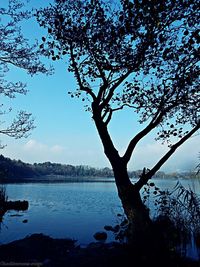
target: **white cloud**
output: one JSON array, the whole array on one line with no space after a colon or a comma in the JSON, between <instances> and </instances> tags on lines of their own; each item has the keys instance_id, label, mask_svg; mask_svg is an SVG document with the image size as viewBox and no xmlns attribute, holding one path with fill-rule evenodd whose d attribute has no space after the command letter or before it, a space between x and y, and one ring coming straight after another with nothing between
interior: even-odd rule
<instances>
[{"instance_id":1,"label":"white cloud","mask_svg":"<svg viewBox=\"0 0 200 267\"><path fill-rule=\"evenodd\" d=\"M59 145L57 145L49 146L43 143L37 141L33 139L30 140L26 143L24 144L23 148L25 151L29 151L30 153L34 152L34 153L36 152L45 153L43 152L47 153L45 152L53 153L51 152L56 153L62 153L64 151L64 147L63 147Z\"/></svg>"},{"instance_id":2,"label":"white cloud","mask_svg":"<svg viewBox=\"0 0 200 267\"><path fill-rule=\"evenodd\" d=\"M30 140L26 143L25 144L23 147L24 150L27 151L34 151L38 152L36 151L40 152L43 151L48 150L48 146L33 139Z\"/></svg>"},{"instance_id":3,"label":"white cloud","mask_svg":"<svg viewBox=\"0 0 200 267\"><path fill-rule=\"evenodd\" d=\"M50 146L50 151L54 153L57 153L58 154L63 152L64 150L65 149L61 146L59 145L55 145L51 147Z\"/></svg>"},{"instance_id":4,"label":"white cloud","mask_svg":"<svg viewBox=\"0 0 200 267\"><path fill-rule=\"evenodd\" d=\"M46 144L33 139L32 139L28 141L21 147L20 148L21 154L23 155L22 157L31 162L48 161L59 161L62 156L63 158L63 151L64 153L66 149L63 147L57 144L53 145Z\"/></svg>"}]
</instances>

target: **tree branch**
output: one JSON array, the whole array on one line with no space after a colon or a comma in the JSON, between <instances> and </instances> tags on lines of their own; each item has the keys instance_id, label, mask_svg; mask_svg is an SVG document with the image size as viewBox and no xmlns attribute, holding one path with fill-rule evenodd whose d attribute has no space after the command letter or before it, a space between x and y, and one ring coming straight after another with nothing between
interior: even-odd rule
<instances>
[{"instance_id":1,"label":"tree branch","mask_svg":"<svg viewBox=\"0 0 200 267\"><path fill-rule=\"evenodd\" d=\"M105 122L104 122L106 125L106 127L109 123L112 117L113 111L112 109L109 109L109 113L107 118Z\"/></svg>"},{"instance_id":2,"label":"tree branch","mask_svg":"<svg viewBox=\"0 0 200 267\"><path fill-rule=\"evenodd\" d=\"M153 168L146 173L144 168L144 170L143 173L140 178L135 184L134 186L138 188L140 190L155 173L160 169L163 165L175 152L181 145L191 137L194 133L200 129L200 122L198 122L196 126L187 134L171 147L169 151L161 158Z\"/></svg>"},{"instance_id":3,"label":"tree branch","mask_svg":"<svg viewBox=\"0 0 200 267\"><path fill-rule=\"evenodd\" d=\"M100 88L97 98L99 100L99 104L103 93L107 87L108 86L108 82L105 74L103 70L100 65L100 64L97 59L94 53L92 53L93 56L95 60L97 68L98 68L100 74L100 78L103 80L103 84Z\"/></svg>"},{"instance_id":4,"label":"tree branch","mask_svg":"<svg viewBox=\"0 0 200 267\"><path fill-rule=\"evenodd\" d=\"M123 103L120 107L112 109L113 112L120 110L121 110L125 107L134 108L136 109L136 107L130 104L126 103L124 105Z\"/></svg>"},{"instance_id":5,"label":"tree branch","mask_svg":"<svg viewBox=\"0 0 200 267\"><path fill-rule=\"evenodd\" d=\"M135 148L138 142L151 131L161 122L163 117L165 113L166 112L160 112L159 108L158 111L154 117L148 125L133 138L130 142L123 157L123 159L126 164L128 163Z\"/></svg>"},{"instance_id":6,"label":"tree branch","mask_svg":"<svg viewBox=\"0 0 200 267\"><path fill-rule=\"evenodd\" d=\"M104 148L104 152L112 165L114 161L115 163L119 158L120 157L113 143L109 133L107 127L106 123L103 120L101 114L101 109L97 101L95 103L95 100L92 104L93 116L94 121L100 137ZM109 118L109 115L108 116Z\"/></svg>"},{"instance_id":7,"label":"tree branch","mask_svg":"<svg viewBox=\"0 0 200 267\"><path fill-rule=\"evenodd\" d=\"M107 97L106 97L101 105L101 108L103 108L108 104L112 97L116 88L129 76L132 71L133 70L130 70L125 73L127 74L122 75L119 79L110 89Z\"/></svg>"},{"instance_id":8,"label":"tree branch","mask_svg":"<svg viewBox=\"0 0 200 267\"><path fill-rule=\"evenodd\" d=\"M93 100L96 100L96 96L89 87L84 86L81 79L79 71L77 65L77 63L76 63L73 51L73 46L71 42L70 44L70 53L72 61L73 66L77 80L81 91L85 91L87 93L91 96Z\"/></svg>"},{"instance_id":9,"label":"tree branch","mask_svg":"<svg viewBox=\"0 0 200 267\"><path fill-rule=\"evenodd\" d=\"M166 107L168 108L164 108L165 99L167 92L166 94L166 90L164 90L164 93L161 99L160 103L154 116L150 123L141 131L131 140L123 157L123 159L126 164L128 163L135 148L138 142L145 136L150 132L157 126L160 124L164 116L171 110L175 107L177 102L173 103L171 104L173 105Z\"/></svg>"}]
</instances>

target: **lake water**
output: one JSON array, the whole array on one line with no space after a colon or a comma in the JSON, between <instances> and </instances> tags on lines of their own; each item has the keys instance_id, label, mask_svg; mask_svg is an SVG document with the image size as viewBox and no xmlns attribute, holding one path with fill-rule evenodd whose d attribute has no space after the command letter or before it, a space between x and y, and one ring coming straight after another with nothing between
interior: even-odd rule
<instances>
[{"instance_id":1,"label":"lake water","mask_svg":"<svg viewBox=\"0 0 200 267\"><path fill-rule=\"evenodd\" d=\"M29 209L26 211L10 211L5 214L1 225L0 236L0 243L7 243L14 240L22 238L33 233L43 233L58 238L65 238L69 237L77 240L80 245L84 246L90 242L96 241L93 236L95 232L104 230L104 225L114 225L118 223L120 218L117 214L124 214L117 193L115 184L111 178L109 182L98 182L54 183L36 183L6 184L7 194L10 200L29 200ZM171 188L176 184L177 180L154 180L155 184L161 188ZM183 180L182 182L184 185L193 187L197 193L200 193L199 181ZM107 242L113 239L112 233L110 233ZM22 222L27 219L27 223Z\"/></svg>"}]
</instances>

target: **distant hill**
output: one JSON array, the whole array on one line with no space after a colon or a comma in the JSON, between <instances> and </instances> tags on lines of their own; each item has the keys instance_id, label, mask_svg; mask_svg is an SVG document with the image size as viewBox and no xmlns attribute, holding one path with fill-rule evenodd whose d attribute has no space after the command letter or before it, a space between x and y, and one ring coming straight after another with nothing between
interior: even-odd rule
<instances>
[{"instance_id":1,"label":"distant hill","mask_svg":"<svg viewBox=\"0 0 200 267\"><path fill-rule=\"evenodd\" d=\"M113 172L111 169L107 168L98 169L87 166L77 166L54 163L49 162L29 164L30 163L25 163L20 160L12 160L1 155L0 156L0 177L1 181L13 181L29 179L31 178L35 180L39 180L45 176L54 176L77 177L113 177Z\"/></svg>"},{"instance_id":2,"label":"distant hill","mask_svg":"<svg viewBox=\"0 0 200 267\"><path fill-rule=\"evenodd\" d=\"M39 175L39 174L33 167L33 165L25 163L19 160L18 161L9 159L10 158L6 158L2 155L0 155L0 179L3 180L19 178L23 178L27 177L27 178L40 176Z\"/></svg>"},{"instance_id":3,"label":"distant hill","mask_svg":"<svg viewBox=\"0 0 200 267\"><path fill-rule=\"evenodd\" d=\"M52 182L59 181L65 181L70 178L70 181L74 180L75 181L90 180L91 182L93 178L108 178L114 177L113 172L110 168L105 167L100 169L82 165L76 166L66 164L54 163L49 162L29 164L30 163L25 163L20 160L12 160L1 155L0 156L0 182L8 182L31 181L48 181ZM159 171L161 172L157 172L154 178L186 178L191 177L195 174L190 173L186 173L182 174L178 173L164 174L166 173ZM130 171L129 173L130 177L134 178L138 177L142 173L141 169L136 171Z\"/></svg>"},{"instance_id":4,"label":"distant hill","mask_svg":"<svg viewBox=\"0 0 200 267\"><path fill-rule=\"evenodd\" d=\"M28 180L26 181L35 180L37 181L42 180L50 180L52 181L65 180L63 177L73 178L75 180L80 179L99 177L109 178L114 177L111 169L106 167L99 169L87 166L80 165L78 166L48 162L31 164L22 162L21 160L12 160L1 155L0 156L0 177L1 181L11 181L16 182L20 180ZM129 172L131 177L138 177L141 173L141 171Z\"/></svg>"}]
</instances>

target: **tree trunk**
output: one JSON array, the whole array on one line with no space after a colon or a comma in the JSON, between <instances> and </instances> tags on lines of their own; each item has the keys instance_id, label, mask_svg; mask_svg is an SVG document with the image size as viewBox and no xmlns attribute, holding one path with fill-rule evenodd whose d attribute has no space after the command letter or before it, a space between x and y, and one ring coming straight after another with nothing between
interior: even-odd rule
<instances>
[{"instance_id":1,"label":"tree trunk","mask_svg":"<svg viewBox=\"0 0 200 267\"><path fill-rule=\"evenodd\" d=\"M119 197L121 200L123 208L129 222L129 232L128 236L130 241L132 242L132 239L139 239L144 232L145 234L151 222L148 211L146 207L142 202L140 195L139 188L131 183L127 170L127 164L124 159L120 157L110 137L106 124L102 120L101 114L101 110L97 103L93 102L92 106L93 112L93 118L95 122L97 129L103 145L105 154L110 162L112 166L114 174Z\"/></svg>"},{"instance_id":2,"label":"tree trunk","mask_svg":"<svg viewBox=\"0 0 200 267\"><path fill-rule=\"evenodd\" d=\"M142 240L142 236L146 235L149 230L152 223L150 218L148 209L147 208L143 203L140 194L139 190L130 181L126 167L121 164L117 163L113 168L116 184L118 190L118 194L122 204L125 214L127 217L129 223L128 232L128 240L130 243L134 242L138 243L138 240Z\"/></svg>"}]
</instances>

